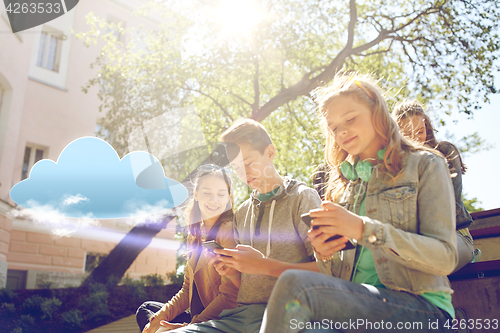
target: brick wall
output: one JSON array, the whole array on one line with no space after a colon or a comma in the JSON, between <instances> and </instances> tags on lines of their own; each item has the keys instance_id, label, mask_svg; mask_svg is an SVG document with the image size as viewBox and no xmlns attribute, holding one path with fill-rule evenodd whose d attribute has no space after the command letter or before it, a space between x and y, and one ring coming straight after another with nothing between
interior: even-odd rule
<instances>
[{"instance_id":1,"label":"brick wall","mask_svg":"<svg viewBox=\"0 0 500 333\"><path fill-rule=\"evenodd\" d=\"M126 274L133 278L138 278L143 275L158 273L159 274L164 275L175 270L176 262L176 249L168 249L156 248L152 246L149 246L142 251L131 266L127 271ZM175 235L175 224L173 223L167 226L167 228L159 232L156 237L162 239L168 239L173 240Z\"/></svg>"},{"instance_id":2,"label":"brick wall","mask_svg":"<svg viewBox=\"0 0 500 333\"><path fill-rule=\"evenodd\" d=\"M126 274L133 278L137 278L143 275L152 274L156 273L159 274L164 275L171 272L175 270L176 262L176 250L170 250L150 248L147 248L141 252L129 269Z\"/></svg>"},{"instance_id":3,"label":"brick wall","mask_svg":"<svg viewBox=\"0 0 500 333\"><path fill-rule=\"evenodd\" d=\"M85 251L82 247L82 240L75 238L57 238L49 234L44 234L35 232L12 230L11 235L11 240L7 257L9 264L9 269L25 270L32 269L48 270L56 272L83 273L85 258Z\"/></svg>"},{"instance_id":4,"label":"brick wall","mask_svg":"<svg viewBox=\"0 0 500 333\"><path fill-rule=\"evenodd\" d=\"M7 261L7 254L8 254L12 224L11 220L1 214L0 215L0 288L4 288L6 286L7 276L7 270L8 266Z\"/></svg>"},{"instance_id":5,"label":"brick wall","mask_svg":"<svg viewBox=\"0 0 500 333\"><path fill-rule=\"evenodd\" d=\"M13 230L9 233L4 233L4 238L0 238L0 248L5 250L9 270L28 270L28 280L33 282L27 288L36 288L40 282L54 282L61 287L65 286L60 283L50 278L57 275L42 275L41 271L67 273L69 284L74 285L75 276L84 277L85 259L87 252L108 253L115 247L116 242L107 242L71 237L64 237L60 238L47 234L29 231ZM176 249L165 249L148 246L139 255L126 273L133 278L138 278L143 275L157 273L162 275L175 270L176 260ZM156 237L170 240L174 238L174 230L170 228L160 232ZM39 272L38 276L44 276L45 281L41 281L39 277L34 276ZM61 273L56 278L61 280Z\"/></svg>"}]
</instances>

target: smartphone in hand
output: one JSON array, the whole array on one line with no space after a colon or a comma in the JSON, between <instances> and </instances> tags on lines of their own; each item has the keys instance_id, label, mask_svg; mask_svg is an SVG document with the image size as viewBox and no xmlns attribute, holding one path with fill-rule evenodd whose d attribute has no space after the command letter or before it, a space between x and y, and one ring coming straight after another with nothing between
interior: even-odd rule
<instances>
[{"instance_id":1,"label":"smartphone in hand","mask_svg":"<svg viewBox=\"0 0 500 333\"><path fill-rule=\"evenodd\" d=\"M203 248L207 249L210 252L214 254L216 254L212 251L215 249L224 249L224 247L223 247L214 240L210 241L203 242L202 244L201 244ZM220 255L222 256L229 257L226 255Z\"/></svg>"},{"instance_id":2,"label":"smartphone in hand","mask_svg":"<svg viewBox=\"0 0 500 333\"><path fill-rule=\"evenodd\" d=\"M311 223L314 218L315 217L311 217L309 213L306 213L301 215L301 217L305 224L309 226L310 229L312 223ZM346 250L353 249L356 247L355 246L350 239L346 244L345 248L341 251ZM327 239L325 242L329 242L337 239L343 236L339 235L334 235ZM329 225L313 225L311 229L315 230L323 226L327 227Z\"/></svg>"},{"instance_id":3,"label":"smartphone in hand","mask_svg":"<svg viewBox=\"0 0 500 333\"><path fill-rule=\"evenodd\" d=\"M311 228L312 221L315 218L310 216L309 212L304 214L303 215L302 213L301 218L306 225L310 228ZM314 225L313 227L312 225L312 229L315 230L324 225Z\"/></svg>"}]
</instances>

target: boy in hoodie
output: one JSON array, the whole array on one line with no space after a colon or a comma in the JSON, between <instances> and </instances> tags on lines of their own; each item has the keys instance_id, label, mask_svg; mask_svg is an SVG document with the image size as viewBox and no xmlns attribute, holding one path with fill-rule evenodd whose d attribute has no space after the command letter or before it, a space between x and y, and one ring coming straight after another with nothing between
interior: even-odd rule
<instances>
[{"instance_id":1,"label":"boy in hoodie","mask_svg":"<svg viewBox=\"0 0 500 333\"><path fill-rule=\"evenodd\" d=\"M219 319L191 325L175 330L175 332L240 332L251 333L259 331L266 304L277 279L286 269L300 269L318 271L312 246L307 239L308 226L301 221L301 215L321 206L321 200L316 191L308 187L304 183L279 175L273 164L276 152L268 133L260 123L249 119L245 119L236 122L222 134L221 141L237 144L241 152L232 164L239 178L245 181L253 190L251 196L235 211L234 224L235 239L238 246L234 249L213 250L219 254L215 266L220 275L233 275L236 270L241 272L240 287L237 301L238 307L230 310L225 310L220 314Z\"/></svg>"}]
</instances>

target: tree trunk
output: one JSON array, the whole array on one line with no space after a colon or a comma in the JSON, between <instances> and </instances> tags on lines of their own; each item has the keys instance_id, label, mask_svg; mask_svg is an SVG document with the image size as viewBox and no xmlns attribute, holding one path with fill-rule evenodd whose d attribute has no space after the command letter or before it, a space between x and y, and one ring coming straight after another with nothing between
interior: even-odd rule
<instances>
[{"instance_id":1,"label":"tree trunk","mask_svg":"<svg viewBox=\"0 0 500 333\"><path fill-rule=\"evenodd\" d=\"M115 247L109 254L92 272L85 280L81 286L87 286L91 283L104 283L117 284L134 261L144 248L150 244L153 237L164 228L173 218L173 216L165 216L163 220L155 223L153 222L134 227Z\"/></svg>"},{"instance_id":2,"label":"tree trunk","mask_svg":"<svg viewBox=\"0 0 500 333\"><path fill-rule=\"evenodd\" d=\"M106 283L116 285L121 279L140 253L149 245L154 237L171 222L174 217L165 215L162 221L150 222L136 226L129 231L125 236L113 249L109 254L92 272L83 282L81 286L86 286L93 282L102 283ZM181 182L188 190L191 196L192 190L190 180L193 175L196 171L196 168ZM213 158L210 156L198 165L209 163L213 163Z\"/></svg>"}]
</instances>

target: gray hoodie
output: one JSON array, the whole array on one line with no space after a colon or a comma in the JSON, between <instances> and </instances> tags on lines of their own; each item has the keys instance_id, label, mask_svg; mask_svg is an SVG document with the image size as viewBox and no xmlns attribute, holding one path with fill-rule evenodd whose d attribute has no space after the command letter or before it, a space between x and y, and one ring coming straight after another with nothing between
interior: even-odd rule
<instances>
[{"instance_id":1,"label":"gray hoodie","mask_svg":"<svg viewBox=\"0 0 500 333\"><path fill-rule=\"evenodd\" d=\"M308 187L302 182L286 178L284 182L274 197L263 202L258 199L258 193L255 189L249 198L235 211L234 225L236 242L245 245L249 245L263 253L267 257L284 262L299 263L314 261L313 248L307 238L308 227L300 218L301 214L308 212L312 209L319 208L322 202L316 191ZM241 273L241 284L237 301L241 305L261 303L266 304L276 281L276 277Z\"/></svg>"}]
</instances>

